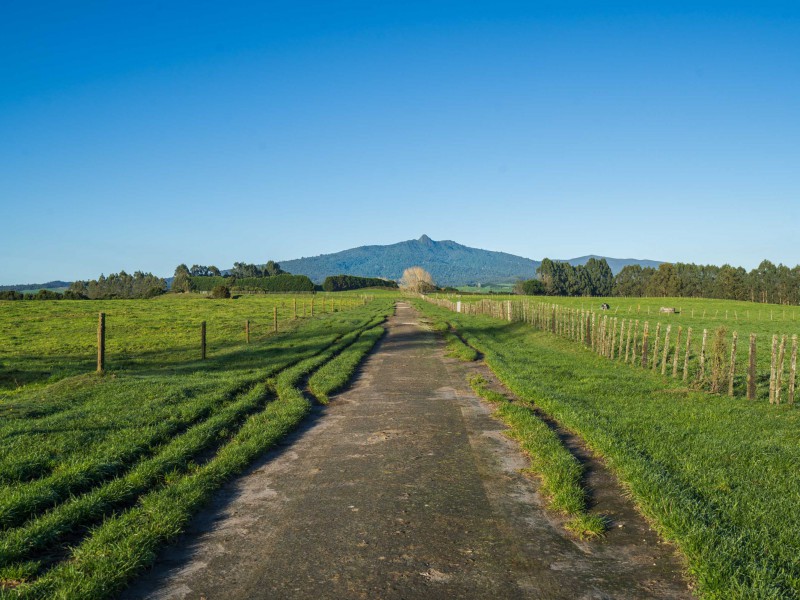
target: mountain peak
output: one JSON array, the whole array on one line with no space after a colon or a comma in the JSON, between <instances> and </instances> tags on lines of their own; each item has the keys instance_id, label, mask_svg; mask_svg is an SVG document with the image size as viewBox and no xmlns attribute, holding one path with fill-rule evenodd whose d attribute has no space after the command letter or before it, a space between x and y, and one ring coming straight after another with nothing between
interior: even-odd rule
<instances>
[{"instance_id":1,"label":"mountain peak","mask_svg":"<svg viewBox=\"0 0 800 600\"><path fill-rule=\"evenodd\" d=\"M308 275L315 283L321 283L327 276L343 274L398 280L405 269L415 265L427 270L439 285L460 285L480 283L512 283L517 280L534 278L540 262L506 253L468 247L451 240L434 241L424 233L420 238L402 241L394 244L363 246L335 253L300 259L280 261L281 267L292 273ZM647 261L631 261L616 259L607 259L613 273L619 272L624 265L634 262L644 265ZM571 264L585 264L590 257L569 260Z\"/></svg>"}]
</instances>

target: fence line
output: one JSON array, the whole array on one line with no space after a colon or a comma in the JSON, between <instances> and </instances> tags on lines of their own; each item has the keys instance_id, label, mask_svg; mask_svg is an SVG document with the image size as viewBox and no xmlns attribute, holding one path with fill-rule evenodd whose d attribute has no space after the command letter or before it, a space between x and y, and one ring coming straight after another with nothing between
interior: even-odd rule
<instances>
[{"instance_id":1,"label":"fence line","mask_svg":"<svg viewBox=\"0 0 800 600\"><path fill-rule=\"evenodd\" d=\"M97 335L97 373L104 373L106 366L106 312L100 312L98 316ZM338 309L333 298L327 306L323 298L322 312L328 314L362 306L373 300L375 296L363 294L355 298L340 298ZM207 360L207 323L204 319L200 324L200 360ZM279 312L278 305L273 305L272 333L279 333ZM250 344L251 320L246 318L244 328L245 344ZM293 298L292 316L283 320L297 320L297 301ZM313 317L314 301L312 296L311 303L311 317ZM305 302L303 302L305 317Z\"/></svg>"},{"instance_id":2,"label":"fence line","mask_svg":"<svg viewBox=\"0 0 800 600\"><path fill-rule=\"evenodd\" d=\"M734 331L729 336L726 329L721 327L714 332L714 339L709 351L709 329L703 329L699 354L692 353L692 327L686 327L684 344L682 349L684 329L680 325L672 343L672 327L668 323L662 334L661 322L656 322L653 334L649 320L641 321L634 319L614 316L608 312L526 300L493 300L483 299L473 302L454 302L448 299L422 295L423 299L440 307L471 316L484 315L512 322L522 322L540 330L574 341L603 357L655 372L667 376L671 357L671 377L677 379L683 349L682 380L699 389L755 400L758 396L759 385L756 333L751 333L749 338L748 357L743 373L737 373L738 332ZM772 340L768 396L770 404L778 405L785 399L786 403L793 404L796 397L798 337L774 334Z\"/></svg>"}]
</instances>

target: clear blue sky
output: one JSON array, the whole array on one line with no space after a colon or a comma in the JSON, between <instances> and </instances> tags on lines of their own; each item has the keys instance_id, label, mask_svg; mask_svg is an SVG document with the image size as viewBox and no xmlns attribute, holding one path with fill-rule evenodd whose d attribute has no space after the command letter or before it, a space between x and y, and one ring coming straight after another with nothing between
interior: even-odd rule
<instances>
[{"instance_id":1,"label":"clear blue sky","mask_svg":"<svg viewBox=\"0 0 800 600\"><path fill-rule=\"evenodd\" d=\"M763 257L795 266L800 258L800 2L758 2L407 2L218 2L31 2L5 2L0 20L0 197L2 217L0 284L93 277L125 269L169 275L180 262L231 266L234 261L261 262L332 252L359 245L392 243L422 235L538 258L589 254L755 266Z\"/></svg>"}]
</instances>

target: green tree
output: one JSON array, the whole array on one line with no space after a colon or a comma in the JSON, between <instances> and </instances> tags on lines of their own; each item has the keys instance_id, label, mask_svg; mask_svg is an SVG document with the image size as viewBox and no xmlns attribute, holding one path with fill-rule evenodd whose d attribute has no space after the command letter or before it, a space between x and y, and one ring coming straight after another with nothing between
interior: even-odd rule
<instances>
[{"instance_id":1,"label":"green tree","mask_svg":"<svg viewBox=\"0 0 800 600\"><path fill-rule=\"evenodd\" d=\"M590 258L585 265L584 269L588 277L588 290L586 284L584 284L584 290L582 295L599 296L610 296L613 290L614 276L605 258L600 259Z\"/></svg>"},{"instance_id":2,"label":"green tree","mask_svg":"<svg viewBox=\"0 0 800 600\"><path fill-rule=\"evenodd\" d=\"M274 276L286 273L281 269L279 264L271 260L266 263L264 270L266 276Z\"/></svg>"},{"instance_id":3,"label":"green tree","mask_svg":"<svg viewBox=\"0 0 800 600\"><path fill-rule=\"evenodd\" d=\"M536 279L529 279L531 280L517 281L514 287L514 293L520 295L545 295L545 286L540 280Z\"/></svg>"},{"instance_id":4,"label":"green tree","mask_svg":"<svg viewBox=\"0 0 800 600\"><path fill-rule=\"evenodd\" d=\"M647 296L668 297L678 296L680 291L680 281L674 267L671 263L662 263L654 273L645 289Z\"/></svg>"},{"instance_id":5,"label":"green tree","mask_svg":"<svg viewBox=\"0 0 800 600\"><path fill-rule=\"evenodd\" d=\"M185 264L181 264L175 269L171 289L176 292L187 292L191 291L191 274L189 269Z\"/></svg>"}]
</instances>

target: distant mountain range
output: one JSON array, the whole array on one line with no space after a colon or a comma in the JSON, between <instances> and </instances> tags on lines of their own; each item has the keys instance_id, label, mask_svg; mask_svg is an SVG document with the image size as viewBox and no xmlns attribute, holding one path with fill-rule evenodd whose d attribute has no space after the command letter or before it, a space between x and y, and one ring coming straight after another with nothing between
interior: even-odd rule
<instances>
[{"instance_id":1,"label":"distant mountain range","mask_svg":"<svg viewBox=\"0 0 800 600\"><path fill-rule=\"evenodd\" d=\"M37 291L41 289L58 290L62 290L68 288L71 284L71 282L56 280L58 281L52 281L40 284L36 283L30 284L0 285L0 291Z\"/></svg>"},{"instance_id":2,"label":"distant mountain range","mask_svg":"<svg viewBox=\"0 0 800 600\"><path fill-rule=\"evenodd\" d=\"M502 252L472 248L449 240L435 241L424 235L416 240L410 240L388 245L363 246L329 254L291 260L280 260L281 268L291 273L306 275L319 285L327 276L343 274L399 280L407 267L420 266L429 271L438 285L447 286L502 284L535 277L540 261ZM573 265L583 265L591 258L605 258L614 274L618 273L625 265L638 264L644 267L659 267L660 261L632 259L620 259L591 255L565 260ZM27 284L0 286L0 291L11 290L63 289L71 284L66 281L55 281L42 284Z\"/></svg>"},{"instance_id":3,"label":"distant mountain range","mask_svg":"<svg viewBox=\"0 0 800 600\"><path fill-rule=\"evenodd\" d=\"M280 267L292 273L308 275L315 283L320 283L329 275L345 274L398 280L406 267L419 265L430 272L437 284L447 286L498 284L533 278L541 262L507 253L471 248L449 240L435 241L424 235L417 240L410 240L389 245L363 246L335 253L291 260L280 260ZM657 267L661 262L648 260L606 258L614 275L628 264L638 264ZM573 265L585 264L593 256L586 256L567 260Z\"/></svg>"}]
</instances>

